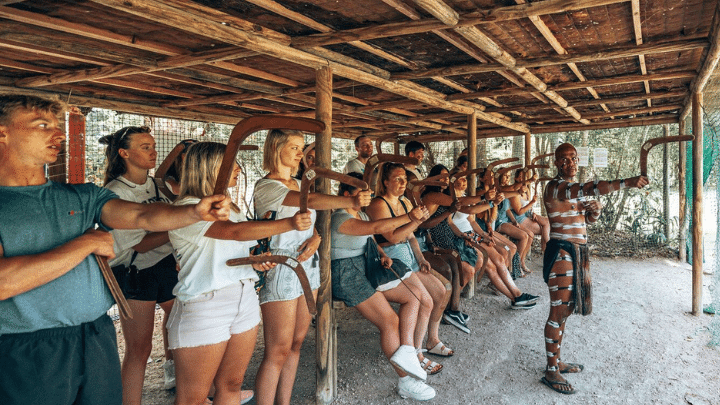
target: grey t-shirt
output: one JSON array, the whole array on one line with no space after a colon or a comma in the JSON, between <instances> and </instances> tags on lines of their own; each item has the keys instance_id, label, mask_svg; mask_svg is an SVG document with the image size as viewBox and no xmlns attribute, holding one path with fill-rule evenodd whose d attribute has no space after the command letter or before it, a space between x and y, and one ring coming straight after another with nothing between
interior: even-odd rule
<instances>
[{"instance_id":1,"label":"grey t-shirt","mask_svg":"<svg viewBox=\"0 0 720 405\"><path fill-rule=\"evenodd\" d=\"M359 256L365 253L367 241L371 235L359 236L354 236L341 233L338 230L345 221L354 217L344 209L337 209L331 216L331 260L349 258ZM363 212L359 212L360 218L365 221L370 221L369 217Z\"/></svg>"}]
</instances>

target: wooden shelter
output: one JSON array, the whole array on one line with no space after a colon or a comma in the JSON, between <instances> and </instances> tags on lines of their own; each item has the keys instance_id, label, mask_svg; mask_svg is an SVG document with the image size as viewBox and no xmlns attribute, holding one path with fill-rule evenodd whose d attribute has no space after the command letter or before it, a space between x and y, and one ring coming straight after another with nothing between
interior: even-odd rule
<instances>
[{"instance_id":1,"label":"wooden shelter","mask_svg":"<svg viewBox=\"0 0 720 405\"><path fill-rule=\"evenodd\" d=\"M684 118L693 111L694 173L702 173L702 92L718 60L718 2L714 0L663 1L655 0L337 0L55 0L0 1L0 93L57 94L73 105L104 108L147 115L234 124L250 115L271 114L316 117L326 123L328 129L317 137L318 165L330 166L330 136L353 138L363 133L372 137L400 135L424 141L469 139L471 168L474 164L476 138L523 135L528 146L532 134L681 122L681 132L685 131ZM331 402L334 390L328 277L324 277L319 299L318 344L318 402ZM698 184L694 196L694 257L702 257L700 240L702 189ZM700 314L702 263L695 260L693 312ZM328 228L327 216L319 224Z\"/></svg>"}]
</instances>

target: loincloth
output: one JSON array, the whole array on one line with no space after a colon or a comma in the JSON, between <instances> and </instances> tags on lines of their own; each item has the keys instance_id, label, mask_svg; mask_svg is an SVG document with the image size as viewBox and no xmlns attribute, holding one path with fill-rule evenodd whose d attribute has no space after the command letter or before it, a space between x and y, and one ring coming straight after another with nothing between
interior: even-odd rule
<instances>
[{"instance_id":1,"label":"loincloth","mask_svg":"<svg viewBox=\"0 0 720 405\"><path fill-rule=\"evenodd\" d=\"M592 311L592 283L589 265L589 256L587 244L578 244L567 241L556 239L550 239L546 246L543 263L543 276L546 283L549 281L549 276L556 261L560 250L563 250L569 253L572 260L573 269L572 294L572 299L575 305L574 312L583 315L589 315Z\"/></svg>"}]
</instances>

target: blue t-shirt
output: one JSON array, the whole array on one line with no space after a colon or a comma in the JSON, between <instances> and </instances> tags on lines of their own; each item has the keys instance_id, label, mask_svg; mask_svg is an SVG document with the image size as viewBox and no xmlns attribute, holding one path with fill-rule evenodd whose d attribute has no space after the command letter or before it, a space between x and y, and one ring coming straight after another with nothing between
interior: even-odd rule
<instances>
[{"instance_id":1,"label":"blue t-shirt","mask_svg":"<svg viewBox=\"0 0 720 405\"><path fill-rule=\"evenodd\" d=\"M507 214L507 210L511 208L509 199L504 199L498 206L498 210L495 228L497 229L499 226L505 223L509 223L510 219Z\"/></svg>"},{"instance_id":2,"label":"blue t-shirt","mask_svg":"<svg viewBox=\"0 0 720 405\"><path fill-rule=\"evenodd\" d=\"M102 208L106 202L117 197L113 192L93 184L69 185L48 181L41 186L0 187L0 241L6 257L37 254L50 250L78 237L100 222ZM48 283L8 299L0 301L0 334L32 332L42 329L77 325L95 320L107 311L114 302L93 255L89 255L77 266L62 276Z\"/></svg>"}]
</instances>

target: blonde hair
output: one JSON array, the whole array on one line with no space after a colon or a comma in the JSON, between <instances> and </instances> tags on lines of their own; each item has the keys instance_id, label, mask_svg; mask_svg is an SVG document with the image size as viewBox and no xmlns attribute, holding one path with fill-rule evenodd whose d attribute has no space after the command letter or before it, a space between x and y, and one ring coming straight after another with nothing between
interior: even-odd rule
<instances>
[{"instance_id":1,"label":"blonde hair","mask_svg":"<svg viewBox=\"0 0 720 405\"><path fill-rule=\"evenodd\" d=\"M177 200L181 200L186 197L193 197L202 198L213 194L219 171L226 149L226 145L218 142L199 142L189 146L186 153L182 168L182 175L180 181L180 188ZM232 204L233 211L239 212L239 206ZM224 189L224 195L229 196L229 192Z\"/></svg>"},{"instance_id":2,"label":"blonde hair","mask_svg":"<svg viewBox=\"0 0 720 405\"><path fill-rule=\"evenodd\" d=\"M272 173L278 171L280 163L280 152L284 146L288 143L291 137L300 137L304 139L302 132L294 130L286 130L274 129L269 132L264 143L263 158L263 169L268 172ZM298 168L296 167L294 171L291 175L294 175Z\"/></svg>"}]
</instances>

